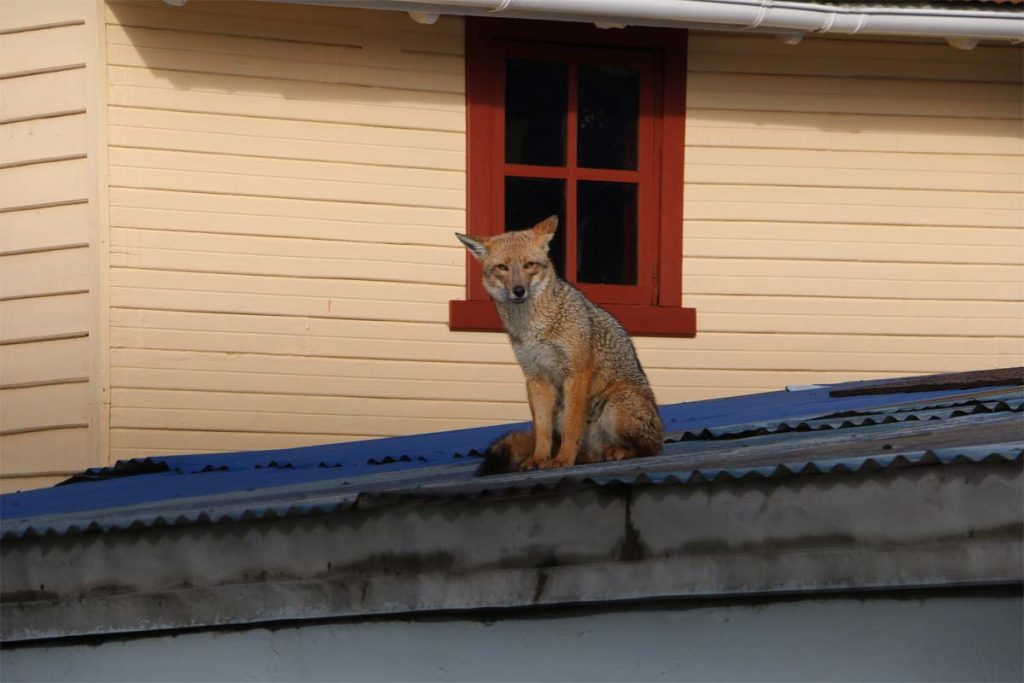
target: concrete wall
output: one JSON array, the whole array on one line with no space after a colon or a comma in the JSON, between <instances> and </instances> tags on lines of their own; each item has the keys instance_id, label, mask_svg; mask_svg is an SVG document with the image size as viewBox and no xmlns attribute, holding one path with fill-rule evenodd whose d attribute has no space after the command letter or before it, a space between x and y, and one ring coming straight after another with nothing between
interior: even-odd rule
<instances>
[{"instance_id":1,"label":"concrete wall","mask_svg":"<svg viewBox=\"0 0 1024 683\"><path fill-rule=\"evenodd\" d=\"M1024 675L1024 605L1019 597L967 594L904 599L871 597L772 602L757 605L724 603L584 613L567 610L556 616L463 620L447 618L303 625L269 630L224 631L0 650L5 681L491 681L973 681L1016 681Z\"/></svg>"},{"instance_id":2,"label":"concrete wall","mask_svg":"<svg viewBox=\"0 0 1024 683\"><path fill-rule=\"evenodd\" d=\"M89 466L107 463L107 424L105 287L104 156L103 66L97 33L97 2L93 0L3 0L0 4L0 452L0 489L33 488Z\"/></svg>"}]
</instances>

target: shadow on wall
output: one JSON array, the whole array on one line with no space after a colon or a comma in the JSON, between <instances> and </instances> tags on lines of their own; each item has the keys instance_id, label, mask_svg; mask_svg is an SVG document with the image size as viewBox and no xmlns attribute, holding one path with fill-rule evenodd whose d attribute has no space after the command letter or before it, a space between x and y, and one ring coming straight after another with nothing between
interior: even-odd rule
<instances>
[{"instance_id":1,"label":"shadow on wall","mask_svg":"<svg viewBox=\"0 0 1024 683\"><path fill-rule=\"evenodd\" d=\"M432 26L418 26L403 13L366 11L290 4L239 2L191 2L176 8L155 0L151 2L115 2L108 4L108 80L110 87L145 88L159 100L151 106L180 111L292 118L305 120L376 125L396 124L385 110L317 110L316 104L401 108L408 115L419 109L421 128L464 131L464 86L461 19L443 18ZM159 88L195 95L207 94L207 98L192 97L176 102L160 99ZM307 108L290 112L273 108L273 100L308 102ZM137 91L126 95L132 101L111 103L146 107L145 95ZM225 94L237 97L234 102L224 99ZM246 96L262 98L264 102L250 100Z\"/></svg>"},{"instance_id":2,"label":"shadow on wall","mask_svg":"<svg viewBox=\"0 0 1024 683\"><path fill-rule=\"evenodd\" d=\"M242 115L246 106L257 106L251 114L374 125L399 125L448 131L464 129L463 23L458 17L444 17L431 27L414 24L403 12L381 12L275 3L195 2L174 8L156 0L145 3L113 3L108 6L117 24L108 28L109 84L210 94L203 102L192 98L166 108ZM698 33L691 36L688 93L689 128L755 126L762 131L820 131L831 135L876 134L907 136L937 135L996 138L1021 146L1022 48L1001 44L983 45L972 51L954 50L941 41L879 42L862 39L809 39L793 47L766 36ZM306 110L290 112L259 111L258 103L237 102L241 112L216 97L227 94L308 102ZM317 111L316 103L368 108L364 111ZM811 139L802 148L831 148L835 140ZM373 107L399 107L406 120L398 112L373 111ZM904 151L895 139L892 151Z\"/></svg>"}]
</instances>

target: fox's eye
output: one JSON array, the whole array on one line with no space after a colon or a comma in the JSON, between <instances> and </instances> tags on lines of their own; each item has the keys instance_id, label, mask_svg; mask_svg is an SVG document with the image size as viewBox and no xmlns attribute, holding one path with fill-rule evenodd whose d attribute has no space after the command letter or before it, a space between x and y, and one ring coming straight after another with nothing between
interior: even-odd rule
<instances>
[{"instance_id":1,"label":"fox's eye","mask_svg":"<svg viewBox=\"0 0 1024 683\"><path fill-rule=\"evenodd\" d=\"M496 270L503 272L507 272L509 270L507 265L503 264L498 264L494 266Z\"/></svg>"},{"instance_id":2,"label":"fox's eye","mask_svg":"<svg viewBox=\"0 0 1024 683\"><path fill-rule=\"evenodd\" d=\"M539 264L536 262L531 261L526 263L525 262L524 268L529 269L537 267Z\"/></svg>"}]
</instances>

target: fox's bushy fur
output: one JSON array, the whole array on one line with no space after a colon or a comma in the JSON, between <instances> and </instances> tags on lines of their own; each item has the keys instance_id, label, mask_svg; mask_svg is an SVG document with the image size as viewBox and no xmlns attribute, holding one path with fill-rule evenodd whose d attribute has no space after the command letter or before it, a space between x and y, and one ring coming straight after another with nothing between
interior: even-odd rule
<instances>
[{"instance_id":1,"label":"fox's bushy fur","mask_svg":"<svg viewBox=\"0 0 1024 683\"><path fill-rule=\"evenodd\" d=\"M551 217L530 229L510 232L489 238L456 235L482 265L484 285L494 301L526 378L528 397L533 420L533 431L509 433L491 445L479 472L492 473L570 466L578 462L595 462L653 455L661 451L663 428L656 401L629 336L616 319L556 275L548 256L548 247L557 227L557 217Z\"/></svg>"}]
</instances>

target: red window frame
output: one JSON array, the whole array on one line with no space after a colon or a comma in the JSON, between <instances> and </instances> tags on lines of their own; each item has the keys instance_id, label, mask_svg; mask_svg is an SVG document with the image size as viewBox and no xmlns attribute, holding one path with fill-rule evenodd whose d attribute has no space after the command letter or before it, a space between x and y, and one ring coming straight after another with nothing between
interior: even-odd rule
<instances>
[{"instance_id":1,"label":"red window frame","mask_svg":"<svg viewBox=\"0 0 1024 683\"><path fill-rule=\"evenodd\" d=\"M466 27L467 153L467 233L478 235L495 235L504 232L504 186L506 175L566 179L566 251L566 274L576 273L576 179L638 182L638 282L632 286L573 283L587 296L614 315L632 335L687 336L695 335L695 309L681 307L683 159L685 122L686 31L639 28L602 30L586 24L467 18ZM579 63L613 63L638 67L641 73L638 169L634 170L576 168L576 87L570 87L566 166L559 167L505 164L504 65L507 56L569 63L571 85ZM480 265L467 254L467 299L450 302L449 327L454 330L499 331L504 328L482 283Z\"/></svg>"}]
</instances>

